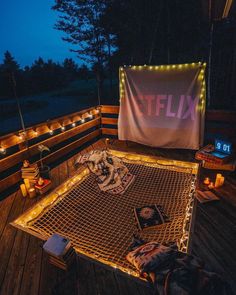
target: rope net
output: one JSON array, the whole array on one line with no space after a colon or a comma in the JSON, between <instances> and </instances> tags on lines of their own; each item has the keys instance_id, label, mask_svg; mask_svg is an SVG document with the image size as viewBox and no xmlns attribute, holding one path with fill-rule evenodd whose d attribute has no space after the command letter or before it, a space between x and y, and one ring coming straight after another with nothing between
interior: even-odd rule
<instances>
[{"instance_id":1,"label":"rope net","mask_svg":"<svg viewBox=\"0 0 236 295\"><path fill-rule=\"evenodd\" d=\"M192 169L188 168L180 168L173 166L143 163L142 164L124 160L130 172L136 176L135 180L133 183L123 195L113 195L101 192L97 186L95 176L91 174L85 177L81 183L73 185L72 188L62 195L57 201L43 209L37 217L27 222L27 228L45 237L57 233L70 239L77 252L119 269L135 276L139 276L138 272L126 261L126 257L134 233L138 233L144 239L148 241L154 240L160 243L165 243L179 242L183 236L186 216L186 211L192 197L191 193L195 177L192 173ZM134 217L133 210L134 208L157 204L162 206L165 212L170 217L170 222L158 226L141 232L138 231Z\"/></svg>"}]
</instances>

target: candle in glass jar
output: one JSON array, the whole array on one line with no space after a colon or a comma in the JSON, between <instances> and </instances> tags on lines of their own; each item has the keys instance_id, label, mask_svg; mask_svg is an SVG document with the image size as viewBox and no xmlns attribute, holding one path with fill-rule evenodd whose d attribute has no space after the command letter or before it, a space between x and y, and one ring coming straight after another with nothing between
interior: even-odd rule
<instances>
[{"instance_id":1,"label":"candle in glass jar","mask_svg":"<svg viewBox=\"0 0 236 295\"><path fill-rule=\"evenodd\" d=\"M20 187L23 198L24 197L28 196L27 195L27 190L25 184L21 184Z\"/></svg>"},{"instance_id":2,"label":"candle in glass jar","mask_svg":"<svg viewBox=\"0 0 236 295\"><path fill-rule=\"evenodd\" d=\"M27 191L29 192L29 196L30 198L34 198L36 195L36 190L33 188L31 188Z\"/></svg>"},{"instance_id":3,"label":"candle in glass jar","mask_svg":"<svg viewBox=\"0 0 236 295\"><path fill-rule=\"evenodd\" d=\"M210 183L208 186L209 189L213 189L214 188L214 184L215 183L211 182Z\"/></svg>"},{"instance_id":4,"label":"candle in glass jar","mask_svg":"<svg viewBox=\"0 0 236 295\"><path fill-rule=\"evenodd\" d=\"M210 183L210 178L206 177L204 180L204 184L209 185Z\"/></svg>"}]
</instances>

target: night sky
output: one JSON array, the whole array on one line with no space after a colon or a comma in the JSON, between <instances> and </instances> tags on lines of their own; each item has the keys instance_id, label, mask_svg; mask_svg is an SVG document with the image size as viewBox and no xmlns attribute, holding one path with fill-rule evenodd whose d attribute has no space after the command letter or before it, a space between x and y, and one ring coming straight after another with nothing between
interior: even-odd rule
<instances>
[{"instance_id":1,"label":"night sky","mask_svg":"<svg viewBox=\"0 0 236 295\"><path fill-rule=\"evenodd\" d=\"M54 2L53 0L0 0L0 64L3 59L3 55L6 50L9 50L20 65L22 67L26 65L31 65L33 61L40 56L45 60L50 59L61 62L67 57L72 57L78 64L80 62L75 53L70 52L71 45L68 43L61 40L63 33L54 29L54 25L57 19L57 13L51 9Z\"/></svg>"}]
</instances>

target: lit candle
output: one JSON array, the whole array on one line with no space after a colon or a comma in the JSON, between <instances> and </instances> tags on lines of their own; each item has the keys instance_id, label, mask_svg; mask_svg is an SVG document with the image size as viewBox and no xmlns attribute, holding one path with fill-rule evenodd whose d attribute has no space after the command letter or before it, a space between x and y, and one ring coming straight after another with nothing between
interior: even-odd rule
<instances>
[{"instance_id":1,"label":"lit candle","mask_svg":"<svg viewBox=\"0 0 236 295\"><path fill-rule=\"evenodd\" d=\"M210 183L208 186L209 189L213 189L214 188L214 184L215 183L211 182Z\"/></svg>"},{"instance_id":2,"label":"lit candle","mask_svg":"<svg viewBox=\"0 0 236 295\"><path fill-rule=\"evenodd\" d=\"M30 183L29 179L24 179L24 183L26 187L27 190L31 189L30 188Z\"/></svg>"},{"instance_id":3,"label":"lit candle","mask_svg":"<svg viewBox=\"0 0 236 295\"><path fill-rule=\"evenodd\" d=\"M29 196L30 198L34 198L36 195L36 190L33 188L31 188L27 191L29 192Z\"/></svg>"},{"instance_id":4,"label":"lit candle","mask_svg":"<svg viewBox=\"0 0 236 295\"><path fill-rule=\"evenodd\" d=\"M220 186L221 186L221 179L222 175L221 174L217 174L216 176L215 185L216 188Z\"/></svg>"},{"instance_id":5,"label":"lit candle","mask_svg":"<svg viewBox=\"0 0 236 295\"><path fill-rule=\"evenodd\" d=\"M210 184L210 180L207 176L204 180L204 184L209 185Z\"/></svg>"},{"instance_id":6,"label":"lit candle","mask_svg":"<svg viewBox=\"0 0 236 295\"><path fill-rule=\"evenodd\" d=\"M222 176L220 179L220 185L221 187L224 183L225 178Z\"/></svg>"},{"instance_id":7,"label":"lit candle","mask_svg":"<svg viewBox=\"0 0 236 295\"><path fill-rule=\"evenodd\" d=\"M27 190L25 184L21 184L20 187L23 198L24 197L28 196L27 195Z\"/></svg>"}]
</instances>

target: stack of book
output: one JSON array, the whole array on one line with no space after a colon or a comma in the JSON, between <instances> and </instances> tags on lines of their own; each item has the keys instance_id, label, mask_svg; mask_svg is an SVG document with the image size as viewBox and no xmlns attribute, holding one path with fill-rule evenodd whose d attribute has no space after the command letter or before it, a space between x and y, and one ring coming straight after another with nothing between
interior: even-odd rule
<instances>
[{"instance_id":1,"label":"stack of book","mask_svg":"<svg viewBox=\"0 0 236 295\"><path fill-rule=\"evenodd\" d=\"M64 270L68 270L76 260L76 255L74 250L69 239L63 237L57 234L53 234L46 242L43 247L44 251L49 255L49 262L59 268Z\"/></svg>"},{"instance_id":2,"label":"stack of book","mask_svg":"<svg viewBox=\"0 0 236 295\"><path fill-rule=\"evenodd\" d=\"M22 178L27 179L33 180L37 180L39 176L39 169L37 165L38 164L33 164L26 167L22 167L21 170L22 174Z\"/></svg>"},{"instance_id":3,"label":"stack of book","mask_svg":"<svg viewBox=\"0 0 236 295\"><path fill-rule=\"evenodd\" d=\"M43 181L42 185L41 185L37 183L35 185L36 190L42 195L43 194L50 190L51 188L52 183L51 180L47 179L43 179Z\"/></svg>"},{"instance_id":4,"label":"stack of book","mask_svg":"<svg viewBox=\"0 0 236 295\"><path fill-rule=\"evenodd\" d=\"M215 164L219 164L221 165L227 163L232 159L231 155L226 154L216 151L214 145L209 144L198 151L196 152L195 157L198 160L203 160L207 162Z\"/></svg>"}]
</instances>

